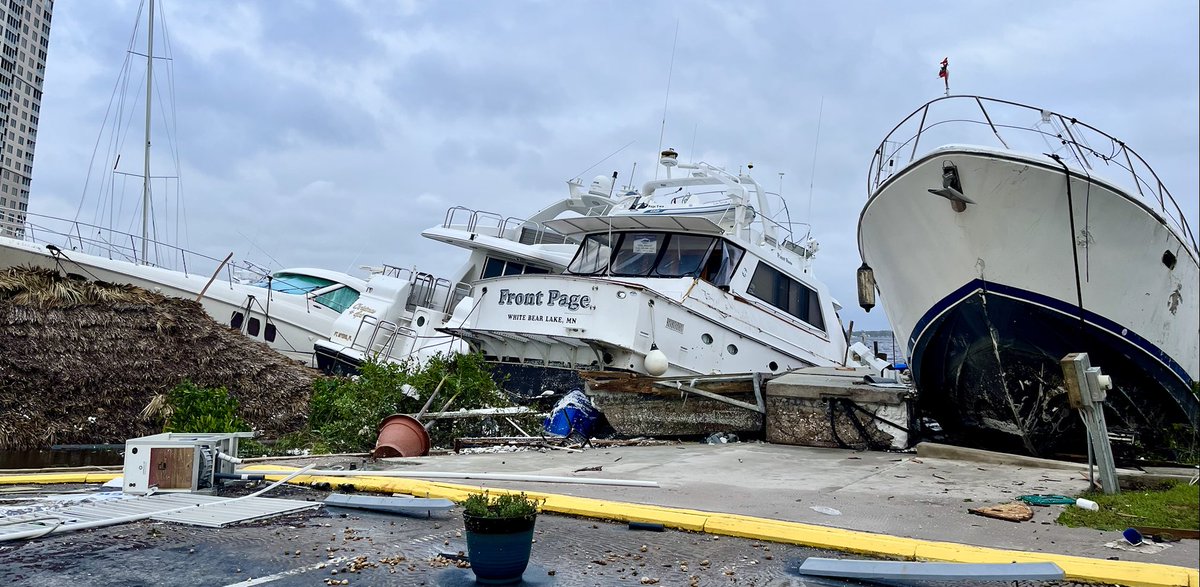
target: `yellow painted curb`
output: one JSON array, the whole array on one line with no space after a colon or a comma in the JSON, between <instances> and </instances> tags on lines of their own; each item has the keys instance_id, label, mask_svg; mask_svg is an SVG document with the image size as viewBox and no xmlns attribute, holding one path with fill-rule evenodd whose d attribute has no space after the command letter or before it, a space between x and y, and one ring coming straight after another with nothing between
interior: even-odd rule
<instances>
[{"instance_id":1,"label":"yellow painted curb","mask_svg":"<svg viewBox=\"0 0 1200 587\"><path fill-rule=\"evenodd\" d=\"M626 522L651 522L678 529L908 560L973 563L1053 562L1063 569L1066 579L1136 587L1200 587L1200 571L1176 566L1128 561L1113 561L1066 555L1027 552L915 539L814 525L738 515L603 500L527 491L527 495L544 500L542 511L585 517ZM458 500L485 490L479 487L403 478L373 477L316 477L302 476L292 480L301 484L311 479L336 487L343 484L353 485L358 490L408 494L421 497L437 497ZM489 487L486 491L496 494L516 492ZM276 480L282 476L267 476Z\"/></svg>"},{"instance_id":2,"label":"yellow painted curb","mask_svg":"<svg viewBox=\"0 0 1200 587\"><path fill-rule=\"evenodd\" d=\"M0 485L41 484L97 483L104 483L122 475L121 473L101 472L84 473L80 472L70 473L50 473L6 475L0 476Z\"/></svg>"},{"instance_id":3,"label":"yellow painted curb","mask_svg":"<svg viewBox=\"0 0 1200 587\"><path fill-rule=\"evenodd\" d=\"M1200 571L1178 566L1127 561L1113 561L1047 553L1035 553L914 539L814 525L737 515L569 496L550 493L526 492L530 496L544 500L542 511L624 522L645 522L660 523L670 528L910 560L975 563L1052 562L1062 568L1067 579L1137 587L1200 587ZM351 485L360 490L384 493L401 493L420 497L443 498L458 501L485 490L479 487L403 478L361 476L352 478L303 475L291 480L298 484L326 483L333 487ZM117 473L55 473L0 476L0 484L104 483L121 475ZM281 470L279 466L257 465L245 470ZM510 489L488 488L491 493L516 493ZM267 479L278 480L283 475L268 475Z\"/></svg>"}]
</instances>

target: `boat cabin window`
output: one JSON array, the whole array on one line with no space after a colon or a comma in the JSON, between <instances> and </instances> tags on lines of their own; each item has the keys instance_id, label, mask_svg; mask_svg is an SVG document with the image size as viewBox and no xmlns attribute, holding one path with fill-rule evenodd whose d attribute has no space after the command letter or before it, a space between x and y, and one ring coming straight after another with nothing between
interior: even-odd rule
<instances>
[{"instance_id":1,"label":"boat cabin window","mask_svg":"<svg viewBox=\"0 0 1200 587\"><path fill-rule=\"evenodd\" d=\"M712 236L662 232L626 232L613 234L605 233L587 235L568 269L568 273L586 275L602 274L631 277L670 277L701 276L717 284L718 273L724 268L726 284L742 253L740 249Z\"/></svg>"},{"instance_id":2,"label":"boat cabin window","mask_svg":"<svg viewBox=\"0 0 1200 587\"><path fill-rule=\"evenodd\" d=\"M742 248L723 240L718 243L709 256L700 275L701 278L719 287L727 289L737 267L745 252Z\"/></svg>"},{"instance_id":3,"label":"boat cabin window","mask_svg":"<svg viewBox=\"0 0 1200 587\"><path fill-rule=\"evenodd\" d=\"M269 279L264 279L252 284L258 287L265 287L278 292L295 295L303 295L339 284L334 281L310 275L281 272L272 275ZM338 312L342 312L349 308L358 298L361 293L347 285L316 296L315 301Z\"/></svg>"},{"instance_id":4,"label":"boat cabin window","mask_svg":"<svg viewBox=\"0 0 1200 587\"><path fill-rule=\"evenodd\" d=\"M761 261L757 266L747 289L748 293L790 314L811 325L824 331L825 327L818 295L814 290Z\"/></svg>"},{"instance_id":5,"label":"boat cabin window","mask_svg":"<svg viewBox=\"0 0 1200 587\"><path fill-rule=\"evenodd\" d=\"M483 279L501 276L527 274L544 274L550 271L545 268L491 257L487 257L480 278Z\"/></svg>"}]
</instances>

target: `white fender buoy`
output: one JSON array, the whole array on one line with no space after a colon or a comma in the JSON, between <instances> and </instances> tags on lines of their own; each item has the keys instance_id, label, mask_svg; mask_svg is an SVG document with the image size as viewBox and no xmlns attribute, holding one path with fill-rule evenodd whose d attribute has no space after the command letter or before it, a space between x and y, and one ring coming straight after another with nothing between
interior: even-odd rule
<instances>
[{"instance_id":1,"label":"white fender buoy","mask_svg":"<svg viewBox=\"0 0 1200 587\"><path fill-rule=\"evenodd\" d=\"M647 373L652 376L661 376L666 372L669 366L669 362L664 352L658 349L656 345L652 344L651 349L646 355L644 361L644 367Z\"/></svg>"}]
</instances>

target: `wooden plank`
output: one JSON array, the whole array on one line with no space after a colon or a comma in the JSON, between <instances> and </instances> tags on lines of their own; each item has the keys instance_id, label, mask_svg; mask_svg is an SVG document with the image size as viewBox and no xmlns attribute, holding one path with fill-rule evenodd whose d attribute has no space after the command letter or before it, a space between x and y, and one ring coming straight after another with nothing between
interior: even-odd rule
<instances>
[{"instance_id":1,"label":"wooden plank","mask_svg":"<svg viewBox=\"0 0 1200 587\"><path fill-rule=\"evenodd\" d=\"M188 489L192 487L195 449L190 447L182 448L152 448L149 463L150 469L148 479L148 485L157 487L161 490L174 489Z\"/></svg>"},{"instance_id":2,"label":"wooden plank","mask_svg":"<svg viewBox=\"0 0 1200 587\"><path fill-rule=\"evenodd\" d=\"M1167 528L1143 526L1132 526L1135 529L1148 539L1153 535L1164 536L1169 536L1176 539L1200 539L1200 530L1190 529Z\"/></svg>"}]
</instances>

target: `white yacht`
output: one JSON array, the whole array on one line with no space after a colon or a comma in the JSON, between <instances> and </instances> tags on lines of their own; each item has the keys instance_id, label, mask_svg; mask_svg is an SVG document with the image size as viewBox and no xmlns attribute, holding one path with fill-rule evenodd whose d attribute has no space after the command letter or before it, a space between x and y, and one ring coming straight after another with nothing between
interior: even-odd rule
<instances>
[{"instance_id":1,"label":"white yacht","mask_svg":"<svg viewBox=\"0 0 1200 587\"><path fill-rule=\"evenodd\" d=\"M1116 388L1108 393L1107 425L1143 447L1154 448L1173 424L1198 425L1200 405L1192 389L1200 374L1197 242L1182 210L1147 163L1123 142L1072 117L1008 101L971 96L952 96L928 102L895 127L876 151L869 172L869 197L859 219L860 273L877 284L887 316L906 348L923 411L964 442L1043 454L1079 449L1083 436L1064 389L1059 361L1070 352L1084 352L1111 377Z\"/></svg>"},{"instance_id":2,"label":"white yacht","mask_svg":"<svg viewBox=\"0 0 1200 587\"><path fill-rule=\"evenodd\" d=\"M154 41L156 1L145 2L147 20L145 53L138 53L131 42L117 88L138 91L136 83L129 81L133 57L146 59L146 75L142 79L146 122L142 158L126 157L126 166L136 158L141 173L129 173L120 166L121 154L113 150L99 167L106 176L96 208L108 227L31 213L22 214L19 228L0 238L0 267L31 266L50 268L80 278L135 285L170 296L196 299L215 320L224 323L292 358L309 361L314 341L328 337L333 321L357 299L366 282L342 273L307 268L265 272L247 281L235 275L231 256L221 261L157 241L152 229L166 218L154 215L155 205L165 208L165 202L153 203L151 189L152 179L168 179L174 176L151 176L151 108L154 84L155 45ZM138 177L140 203L123 208L113 192L117 177ZM140 212L141 233L136 235L112 229L113 224L136 221L121 214L137 208ZM135 99L112 101L110 108L134 104ZM123 112L112 120L132 120L132 113ZM115 135L123 135L126 129L106 129ZM116 139L96 144L122 142Z\"/></svg>"},{"instance_id":3,"label":"white yacht","mask_svg":"<svg viewBox=\"0 0 1200 587\"><path fill-rule=\"evenodd\" d=\"M486 276L471 284L471 294L459 304L458 319L441 331L463 338L495 364L517 390L528 394L578 384L578 370L612 370L659 376L760 372L775 373L812 365L836 365L846 360L847 344L835 303L825 285L811 274L816 243L806 234L794 235L790 221L777 219L769 195L747 172L734 174L705 163L685 164L669 149L660 156L668 178L651 181L620 199L608 214L544 221L545 228L579 242L564 272Z\"/></svg>"},{"instance_id":4,"label":"white yacht","mask_svg":"<svg viewBox=\"0 0 1200 587\"><path fill-rule=\"evenodd\" d=\"M457 353L469 350L460 338L437 329L458 326L474 309L463 303L475 281L499 276L561 273L570 261L578 243L546 227L547 222L559 217L587 217L608 214L614 203L611 197L616 174L611 178L598 176L585 192L580 182L569 182L570 195L527 218L506 217L495 213L455 207L448 210L442 223L422 232L424 237L466 249L470 252L467 260L456 272L440 277L427 272L387 265L373 272L361 296L337 319L327 340L318 340L314 346L318 368L330 373L355 373L364 360L403 362L410 359L423 362L438 353Z\"/></svg>"},{"instance_id":5,"label":"white yacht","mask_svg":"<svg viewBox=\"0 0 1200 587\"><path fill-rule=\"evenodd\" d=\"M342 273L312 268L284 269L247 278L236 276L232 263L181 250L175 251L183 261L180 271L137 261L135 252L127 248L114 247L108 242L78 237L79 230L88 231L75 222L73 231L48 230L48 218L30 214L24 229L24 240L0 236L0 268L27 266L48 268L76 278L135 285L164 295L197 300L213 319L266 344L288 357L307 362L311 359L313 342L327 338L334 322L355 301L366 287L365 280ZM103 229L104 236L112 232Z\"/></svg>"}]
</instances>

